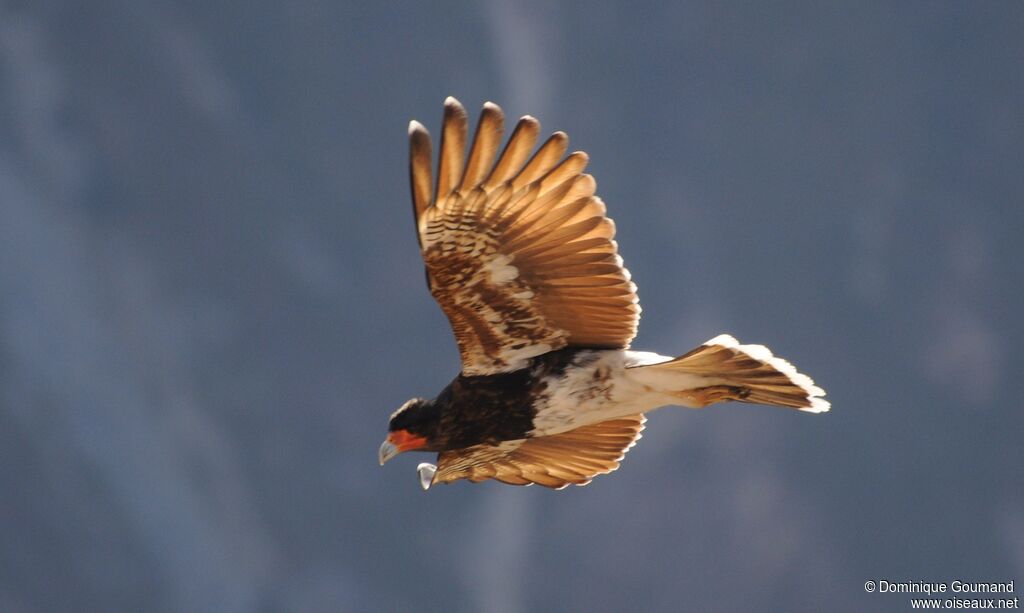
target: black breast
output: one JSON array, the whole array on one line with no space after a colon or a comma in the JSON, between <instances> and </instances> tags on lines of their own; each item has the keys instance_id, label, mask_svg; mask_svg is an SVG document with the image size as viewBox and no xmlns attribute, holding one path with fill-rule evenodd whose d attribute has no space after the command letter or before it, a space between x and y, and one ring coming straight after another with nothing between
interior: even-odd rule
<instances>
[{"instance_id":1,"label":"black breast","mask_svg":"<svg viewBox=\"0 0 1024 613\"><path fill-rule=\"evenodd\" d=\"M467 377L460 374L438 396L435 401L440 410L440 428L441 450L459 449L478 444L496 444L503 441L521 439L533 428L533 420L536 413L534 400L547 394L547 377L558 377L584 357L580 348L566 348L533 358L528 367L512 372L492 375Z\"/></svg>"}]
</instances>

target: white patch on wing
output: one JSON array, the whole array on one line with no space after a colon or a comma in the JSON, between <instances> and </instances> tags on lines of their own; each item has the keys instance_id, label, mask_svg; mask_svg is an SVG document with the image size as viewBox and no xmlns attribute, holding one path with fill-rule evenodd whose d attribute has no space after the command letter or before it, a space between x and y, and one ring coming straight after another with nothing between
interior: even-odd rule
<instances>
[{"instance_id":1,"label":"white patch on wing","mask_svg":"<svg viewBox=\"0 0 1024 613\"><path fill-rule=\"evenodd\" d=\"M424 237L424 257L431 272L432 293L449 316L463 356L463 372L468 375L506 372L526 367L529 359L563 346L568 332L550 327L533 304L534 291L522 281L518 267L512 265L513 257L500 253L492 237L485 234L445 234L431 230ZM441 227L444 221L434 221Z\"/></svg>"},{"instance_id":2,"label":"white patch on wing","mask_svg":"<svg viewBox=\"0 0 1024 613\"><path fill-rule=\"evenodd\" d=\"M501 284L507 283L515 279L519 276L519 272L516 267L511 265L512 257L501 254L498 254L485 264L482 269L487 272L492 283Z\"/></svg>"},{"instance_id":3,"label":"white patch on wing","mask_svg":"<svg viewBox=\"0 0 1024 613\"><path fill-rule=\"evenodd\" d=\"M547 353L553 350L553 346L546 344L531 345L515 350L502 350L501 357L507 362L509 371L517 370L527 367L530 359Z\"/></svg>"}]
</instances>

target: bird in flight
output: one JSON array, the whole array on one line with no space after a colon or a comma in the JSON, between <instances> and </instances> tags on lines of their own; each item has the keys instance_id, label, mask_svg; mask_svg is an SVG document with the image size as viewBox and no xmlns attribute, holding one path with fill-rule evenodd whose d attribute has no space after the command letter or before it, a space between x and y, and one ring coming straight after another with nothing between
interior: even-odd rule
<instances>
[{"instance_id":1,"label":"bird in flight","mask_svg":"<svg viewBox=\"0 0 1024 613\"><path fill-rule=\"evenodd\" d=\"M818 413L831 408L820 386L762 345L744 345L725 333L676 358L629 349L641 315L635 286L617 251L614 226L596 192L595 179L584 171L589 156L579 151L567 155L568 137L556 131L532 154L540 133L539 121L527 115L520 119L499 156L504 127L503 111L496 104L485 102L467 158L468 118L463 106L451 96L445 102L436 180L432 172L432 147L428 131L417 121L410 122L410 174L415 224L430 291L450 321L461 357L461 373L433 399L412 398L391 415L386 439L379 449L380 464L405 451L438 452L437 464L423 463L417 469L422 488L463 479L475 482L491 479L518 485L538 484L553 488L587 484L594 476L614 471L644 429L644 413L668 404L699 409L724 400L771 405Z\"/></svg>"}]
</instances>

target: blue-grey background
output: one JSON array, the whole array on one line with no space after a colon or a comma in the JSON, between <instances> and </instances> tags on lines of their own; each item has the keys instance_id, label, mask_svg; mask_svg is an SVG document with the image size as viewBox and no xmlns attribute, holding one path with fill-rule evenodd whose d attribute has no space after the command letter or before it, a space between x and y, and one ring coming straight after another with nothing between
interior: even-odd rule
<instances>
[{"instance_id":1,"label":"blue-grey background","mask_svg":"<svg viewBox=\"0 0 1024 613\"><path fill-rule=\"evenodd\" d=\"M322 0L246 3L36 0L0 3L0 611L266 611L822 611L909 610L908 596L864 593L867 580L1014 580L1024 593L1024 395L1020 389L1024 314L1024 7L1014 2L700 4L654 3L352 3ZM391 411L410 396L434 394L458 371L448 325L426 291L411 220L406 169L406 122L417 117L437 134L443 98L451 93L475 111L490 98L513 119L528 112L587 152L646 311L635 347L676 355L723 331L775 348L827 388L834 410L818 416L748 405L657 412L619 472L565 491L466 483L420 492L410 455L379 468L375 455Z\"/></svg>"}]
</instances>

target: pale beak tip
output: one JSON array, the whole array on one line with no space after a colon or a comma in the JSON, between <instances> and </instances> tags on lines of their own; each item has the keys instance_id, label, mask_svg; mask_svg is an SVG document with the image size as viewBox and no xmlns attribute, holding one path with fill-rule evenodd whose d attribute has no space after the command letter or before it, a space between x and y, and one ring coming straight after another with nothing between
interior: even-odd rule
<instances>
[{"instance_id":1,"label":"pale beak tip","mask_svg":"<svg viewBox=\"0 0 1024 613\"><path fill-rule=\"evenodd\" d=\"M400 452L394 444L389 441L385 440L380 447L379 452L379 462L382 467L389 459L391 459Z\"/></svg>"}]
</instances>

